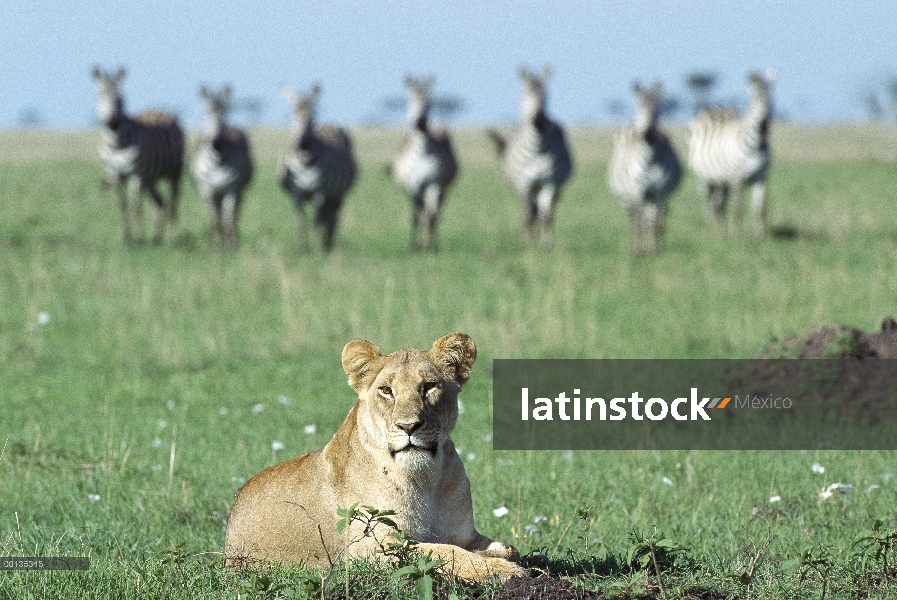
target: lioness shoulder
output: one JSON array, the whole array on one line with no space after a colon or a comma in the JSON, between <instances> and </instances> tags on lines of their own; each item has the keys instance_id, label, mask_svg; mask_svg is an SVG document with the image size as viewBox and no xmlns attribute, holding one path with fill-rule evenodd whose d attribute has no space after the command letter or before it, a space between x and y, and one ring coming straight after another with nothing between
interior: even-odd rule
<instances>
[{"instance_id":1,"label":"lioness shoulder","mask_svg":"<svg viewBox=\"0 0 897 600\"><path fill-rule=\"evenodd\" d=\"M447 571L471 581L498 574L504 577L522 573L516 549L479 534L474 526L469 480L450 437L458 418L458 396L476 358L476 348L471 338L464 333L450 333L435 341L429 350L406 348L383 357L378 348L363 340L351 340L342 351L342 364L350 385L358 394L358 400L325 448L271 467L254 476L238 492L228 521L225 544L225 563L232 567L263 561L325 566L345 556L371 555L378 546L374 537L362 535L361 525L355 522L341 533L336 531L337 509L357 503L396 511L395 522L408 538L420 543L419 550L445 560Z\"/></svg>"}]
</instances>

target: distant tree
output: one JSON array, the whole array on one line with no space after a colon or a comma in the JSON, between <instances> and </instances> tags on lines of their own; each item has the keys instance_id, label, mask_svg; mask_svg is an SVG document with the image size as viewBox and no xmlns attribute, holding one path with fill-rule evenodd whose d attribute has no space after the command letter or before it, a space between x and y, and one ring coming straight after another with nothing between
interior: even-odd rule
<instances>
[{"instance_id":1,"label":"distant tree","mask_svg":"<svg viewBox=\"0 0 897 600\"><path fill-rule=\"evenodd\" d=\"M44 118L40 110L34 107L25 107L19 111L16 122L18 127L28 128L40 126L44 124Z\"/></svg>"},{"instance_id":2,"label":"distant tree","mask_svg":"<svg viewBox=\"0 0 897 600\"><path fill-rule=\"evenodd\" d=\"M454 95L440 95L431 98L430 114L440 121L449 121L455 118L466 110L466 102L462 97ZM393 121L398 120L403 116L407 106L407 98L403 96L393 96L380 101L380 112L386 118L380 119L386 121Z\"/></svg>"},{"instance_id":3,"label":"distant tree","mask_svg":"<svg viewBox=\"0 0 897 600\"><path fill-rule=\"evenodd\" d=\"M628 121L632 116L633 112L632 103L618 98L605 100L605 111L614 121ZM675 119L682 109L682 102L678 97L664 93L659 106L659 116L662 118Z\"/></svg>"},{"instance_id":4,"label":"distant tree","mask_svg":"<svg viewBox=\"0 0 897 600\"><path fill-rule=\"evenodd\" d=\"M871 120L892 120L897 118L897 76L892 75L883 78L878 82L867 85L860 95L860 103Z\"/></svg>"},{"instance_id":5,"label":"distant tree","mask_svg":"<svg viewBox=\"0 0 897 600\"><path fill-rule=\"evenodd\" d=\"M685 83L693 98L692 110L696 114L701 110L710 106L713 92L718 83L718 74L707 71L697 71L686 76Z\"/></svg>"},{"instance_id":6,"label":"distant tree","mask_svg":"<svg viewBox=\"0 0 897 600\"><path fill-rule=\"evenodd\" d=\"M258 124L261 120L265 110L264 101L260 98L254 97L236 98L231 104L231 112L236 115L240 114L245 115L247 121L252 124Z\"/></svg>"},{"instance_id":7,"label":"distant tree","mask_svg":"<svg viewBox=\"0 0 897 600\"><path fill-rule=\"evenodd\" d=\"M610 99L605 102L605 109L608 115L615 121L622 121L628 119L631 113L630 102L625 101L618 98Z\"/></svg>"}]
</instances>

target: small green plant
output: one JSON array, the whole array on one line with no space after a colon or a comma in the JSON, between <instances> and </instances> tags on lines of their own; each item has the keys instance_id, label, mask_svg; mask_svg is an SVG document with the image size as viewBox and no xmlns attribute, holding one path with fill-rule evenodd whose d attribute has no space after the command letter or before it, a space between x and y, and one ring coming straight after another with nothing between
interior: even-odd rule
<instances>
[{"instance_id":1,"label":"small green plant","mask_svg":"<svg viewBox=\"0 0 897 600\"><path fill-rule=\"evenodd\" d=\"M270 575L266 574L253 573L251 578L242 582L240 589L241 593L253 599L275 599L281 597L281 593L287 586L283 583L277 583Z\"/></svg>"},{"instance_id":2,"label":"small green plant","mask_svg":"<svg viewBox=\"0 0 897 600\"><path fill-rule=\"evenodd\" d=\"M726 576L737 581L744 586L748 595L750 594L751 588L754 581L754 575L759 559L770 543L772 538L771 533L771 527L767 519L761 515L757 515L767 524L767 534L764 543L758 547L753 537L745 530L750 540L750 544L747 549L755 549L749 567L743 570L739 573L732 573Z\"/></svg>"},{"instance_id":3,"label":"small green plant","mask_svg":"<svg viewBox=\"0 0 897 600\"><path fill-rule=\"evenodd\" d=\"M445 561L441 559L435 559L430 555L427 556L418 556L416 563L402 567L395 572L390 577L390 581L396 583L404 579L413 584L419 600L432 600L433 596L433 589L434 577L439 567L443 565Z\"/></svg>"},{"instance_id":4,"label":"small green plant","mask_svg":"<svg viewBox=\"0 0 897 600\"><path fill-rule=\"evenodd\" d=\"M657 534L656 526L651 534L643 536L634 532L630 533L630 546L627 556L627 562L631 568L646 571L653 567L662 598L666 599L666 593L663 581L662 572L674 570L678 560L687 554L687 549L670 539Z\"/></svg>"},{"instance_id":5,"label":"small green plant","mask_svg":"<svg viewBox=\"0 0 897 600\"><path fill-rule=\"evenodd\" d=\"M787 575L799 574L799 580L802 585L811 573L816 573L820 578L822 586L821 600L824 600L826 594L829 575L835 563L834 556L822 545L815 546L811 545L804 548L797 557L785 561L782 566L783 572Z\"/></svg>"},{"instance_id":6,"label":"small green plant","mask_svg":"<svg viewBox=\"0 0 897 600\"><path fill-rule=\"evenodd\" d=\"M593 507L589 506L584 507L578 507L575 512L576 517L580 519L583 527L582 534L578 537L584 542L584 553L588 555L589 543L589 537L591 526L593 522L592 515Z\"/></svg>"},{"instance_id":7,"label":"small green plant","mask_svg":"<svg viewBox=\"0 0 897 600\"><path fill-rule=\"evenodd\" d=\"M396 583L404 579L413 584L420 600L431 600L433 596L433 582L437 569L446 562L441 559L435 559L430 555L423 555L417 548L418 543L407 538L392 518L397 514L394 510L384 510L369 506L358 507L358 502L347 508L337 508L337 514L341 517L337 524L337 532L343 532L353 521L362 524L361 538L372 537L380 548L376 551L393 560L398 568L390 577L390 581ZM378 524L387 527L388 534L377 536Z\"/></svg>"},{"instance_id":8,"label":"small green plant","mask_svg":"<svg viewBox=\"0 0 897 600\"><path fill-rule=\"evenodd\" d=\"M863 558L862 566L864 570L867 556L869 555L870 551L874 551L873 560L882 562L882 572L886 587L889 586L889 575L890 569L889 558L889 554L897 545L897 529L890 531L883 528L883 521L877 518L873 524L872 529L861 532L854 542L854 546L861 546L861 554Z\"/></svg>"}]
</instances>

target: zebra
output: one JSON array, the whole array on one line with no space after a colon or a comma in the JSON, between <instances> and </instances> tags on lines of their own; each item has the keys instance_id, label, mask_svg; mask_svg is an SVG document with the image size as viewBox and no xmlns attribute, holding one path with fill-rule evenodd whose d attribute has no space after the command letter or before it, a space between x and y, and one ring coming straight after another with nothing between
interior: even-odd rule
<instances>
[{"instance_id":1,"label":"zebra","mask_svg":"<svg viewBox=\"0 0 897 600\"><path fill-rule=\"evenodd\" d=\"M157 244L161 242L166 213L174 226L177 221L178 197L184 157L184 135L175 116L159 111L146 111L132 117L126 114L119 86L126 74L126 68L119 68L115 73L105 72L98 66L93 69L93 76L97 83L97 112L103 127L100 149L100 158L106 173L108 183L116 188L123 219L123 237L126 245L143 238L141 192L147 191L156 207L153 242ZM170 197L167 205L156 188L156 182L164 179L170 181ZM137 226L137 238L132 231L132 219Z\"/></svg>"},{"instance_id":2,"label":"zebra","mask_svg":"<svg viewBox=\"0 0 897 600\"><path fill-rule=\"evenodd\" d=\"M408 89L408 115L411 126L403 146L392 167L392 174L395 180L409 195L413 204L412 247L416 249L436 249L435 226L446 191L456 176L458 167L449 135L444 129L429 125L428 114L430 107L430 92L435 82L434 76L420 79L409 76L404 80Z\"/></svg>"},{"instance_id":3,"label":"zebra","mask_svg":"<svg viewBox=\"0 0 897 600\"><path fill-rule=\"evenodd\" d=\"M611 189L622 200L630 219L633 252L639 253L644 249L651 253L656 252L663 235L668 197L679 185L682 173L680 162L670 140L658 126L659 107L662 96L662 85L656 84L649 90L636 83L633 88L637 99L634 125L622 129L616 136L608 170L608 179Z\"/></svg>"},{"instance_id":4,"label":"zebra","mask_svg":"<svg viewBox=\"0 0 897 600\"><path fill-rule=\"evenodd\" d=\"M752 213L754 234L759 237L764 235L766 227L766 178L770 159L769 136L771 105L771 86L775 78L775 72L764 73L754 72L749 75L751 98L747 111L741 116L731 109L707 109L698 114L692 123L689 147L689 162L698 180L699 188L708 200L708 217L713 225L721 227L730 193L737 203L735 217L740 219L742 213L741 190L746 184L751 186L750 208Z\"/></svg>"},{"instance_id":5,"label":"zebra","mask_svg":"<svg viewBox=\"0 0 897 600\"><path fill-rule=\"evenodd\" d=\"M291 143L282 162L280 183L294 199L298 213L297 223L300 249L307 246L305 203L312 202L315 208L314 226L319 230L323 248L327 251L332 250L334 235L342 202L354 181L356 173L356 164L349 135L343 128L315 124L315 111L321 88L316 83L307 94L301 95L288 88L282 93L293 108L291 131Z\"/></svg>"},{"instance_id":6,"label":"zebra","mask_svg":"<svg viewBox=\"0 0 897 600\"><path fill-rule=\"evenodd\" d=\"M231 251L236 250L236 222L244 189L252 179L254 168L247 137L243 131L227 124L226 118L232 95L231 86L224 86L219 92L215 92L203 85L199 93L206 103L206 122L192 164L192 176L200 194L208 203L210 220L209 239L211 243L219 236L223 237L226 248Z\"/></svg>"},{"instance_id":7,"label":"zebra","mask_svg":"<svg viewBox=\"0 0 897 600\"><path fill-rule=\"evenodd\" d=\"M546 95L545 89L547 81L551 75L551 68L546 66L540 76L523 67L519 70L523 83L521 106L522 122L508 140L492 129L488 132L496 146L505 174L525 204L525 232L527 244L533 241L534 229L538 228L541 242L546 248L552 244L551 230L554 208L558 200L560 190L571 174L573 164L562 127L547 116L545 111Z\"/></svg>"}]
</instances>

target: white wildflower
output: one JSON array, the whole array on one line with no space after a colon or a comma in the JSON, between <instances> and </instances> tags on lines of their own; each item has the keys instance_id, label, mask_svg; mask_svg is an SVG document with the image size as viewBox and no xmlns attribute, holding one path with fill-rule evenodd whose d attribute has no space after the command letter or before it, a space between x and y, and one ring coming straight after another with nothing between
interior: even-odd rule
<instances>
[{"instance_id":1,"label":"white wildflower","mask_svg":"<svg viewBox=\"0 0 897 600\"><path fill-rule=\"evenodd\" d=\"M281 404L285 406L292 406L294 400L284 395L280 395L277 400Z\"/></svg>"},{"instance_id":2,"label":"white wildflower","mask_svg":"<svg viewBox=\"0 0 897 600\"><path fill-rule=\"evenodd\" d=\"M159 419L158 421L157 419L157 426L162 429L163 429L167 426L167 422L163 419Z\"/></svg>"},{"instance_id":3,"label":"white wildflower","mask_svg":"<svg viewBox=\"0 0 897 600\"><path fill-rule=\"evenodd\" d=\"M156 448L162 447L163 443L162 439L156 436L152 442L152 446Z\"/></svg>"},{"instance_id":4,"label":"white wildflower","mask_svg":"<svg viewBox=\"0 0 897 600\"><path fill-rule=\"evenodd\" d=\"M257 415L264 410L265 406L261 403L256 403L251 410L251 411L253 415Z\"/></svg>"},{"instance_id":5,"label":"white wildflower","mask_svg":"<svg viewBox=\"0 0 897 600\"><path fill-rule=\"evenodd\" d=\"M510 512L508 508L503 505L501 507L494 509L493 509L492 513L496 518L500 518L506 515Z\"/></svg>"},{"instance_id":6,"label":"white wildflower","mask_svg":"<svg viewBox=\"0 0 897 600\"><path fill-rule=\"evenodd\" d=\"M876 484L873 484L869 486L866 491L867 494L871 493L873 490L878 489L879 489L880 486Z\"/></svg>"},{"instance_id":7,"label":"white wildflower","mask_svg":"<svg viewBox=\"0 0 897 600\"><path fill-rule=\"evenodd\" d=\"M98 502L101 498L101 496L97 494L88 494L88 499L93 502Z\"/></svg>"},{"instance_id":8,"label":"white wildflower","mask_svg":"<svg viewBox=\"0 0 897 600\"><path fill-rule=\"evenodd\" d=\"M526 532L531 534L536 533L540 530L539 529L536 525L527 525L523 528Z\"/></svg>"},{"instance_id":9,"label":"white wildflower","mask_svg":"<svg viewBox=\"0 0 897 600\"><path fill-rule=\"evenodd\" d=\"M829 485L826 489L818 493L818 495L823 501L827 500L837 494L841 494L845 495L850 493L852 489L852 484L834 483Z\"/></svg>"},{"instance_id":10,"label":"white wildflower","mask_svg":"<svg viewBox=\"0 0 897 600\"><path fill-rule=\"evenodd\" d=\"M769 502L771 503L775 503L781 501L781 496L777 495L769 497Z\"/></svg>"},{"instance_id":11,"label":"white wildflower","mask_svg":"<svg viewBox=\"0 0 897 600\"><path fill-rule=\"evenodd\" d=\"M157 464L158 465L154 465L151 467L154 472L162 472L165 470L164 469L163 465Z\"/></svg>"},{"instance_id":12,"label":"white wildflower","mask_svg":"<svg viewBox=\"0 0 897 600\"><path fill-rule=\"evenodd\" d=\"M754 516L758 515L760 511L758 507L753 507L751 510L751 515Z\"/></svg>"},{"instance_id":13,"label":"white wildflower","mask_svg":"<svg viewBox=\"0 0 897 600\"><path fill-rule=\"evenodd\" d=\"M665 476L663 476L661 481L665 484L669 486L673 486L674 485L673 481L669 478Z\"/></svg>"},{"instance_id":14,"label":"white wildflower","mask_svg":"<svg viewBox=\"0 0 897 600\"><path fill-rule=\"evenodd\" d=\"M174 410L176 406L176 403L173 401L175 400L168 400L166 404L167 408L170 410Z\"/></svg>"},{"instance_id":15,"label":"white wildflower","mask_svg":"<svg viewBox=\"0 0 897 600\"><path fill-rule=\"evenodd\" d=\"M317 429L315 424L310 424L305 426L303 430L306 435L313 435L316 433Z\"/></svg>"},{"instance_id":16,"label":"white wildflower","mask_svg":"<svg viewBox=\"0 0 897 600\"><path fill-rule=\"evenodd\" d=\"M540 516L535 516L533 519L533 523L536 524L546 521L549 519L545 516L539 515Z\"/></svg>"},{"instance_id":17,"label":"white wildflower","mask_svg":"<svg viewBox=\"0 0 897 600\"><path fill-rule=\"evenodd\" d=\"M228 414L228 408L224 407L220 407L218 411L218 414L223 416Z\"/></svg>"},{"instance_id":18,"label":"white wildflower","mask_svg":"<svg viewBox=\"0 0 897 600\"><path fill-rule=\"evenodd\" d=\"M825 468L817 462L814 462L811 467L812 472L819 474L824 474L825 472Z\"/></svg>"},{"instance_id":19,"label":"white wildflower","mask_svg":"<svg viewBox=\"0 0 897 600\"><path fill-rule=\"evenodd\" d=\"M483 441L486 443L488 443L492 442L493 438L493 434L492 433L488 433L483 437Z\"/></svg>"},{"instance_id":20,"label":"white wildflower","mask_svg":"<svg viewBox=\"0 0 897 600\"><path fill-rule=\"evenodd\" d=\"M50 321L50 316L48 312L41 312L38 314L37 321L38 325L47 325Z\"/></svg>"},{"instance_id":21,"label":"white wildflower","mask_svg":"<svg viewBox=\"0 0 897 600\"><path fill-rule=\"evenodd\" d=\"M472 461L476 459L477 457L477 455L476 454L471 452L472 453L468 453L466 457L468 461Z\"/></svg>"},{"instance_id":22,"label":"white wildflower","mask_svg":"<svg viewBox=\"0 0 897 600\"><path fill-rule=\"evenodd\" d=\"M568 450L562 454L562 459L568 461L572 460L574 458L574 454L573 451Z\"/></svg>"},{"instance_id":23,"label":"white wildflower","mask_svg":"<svg viewBox=\"0 0 897 600\"><path fill-rule=\"evenodd\" d=\"M281 442L276 440L271 443L272 451L277 451L284 450L286 446Z\"/></svg>"}]
</instances>

